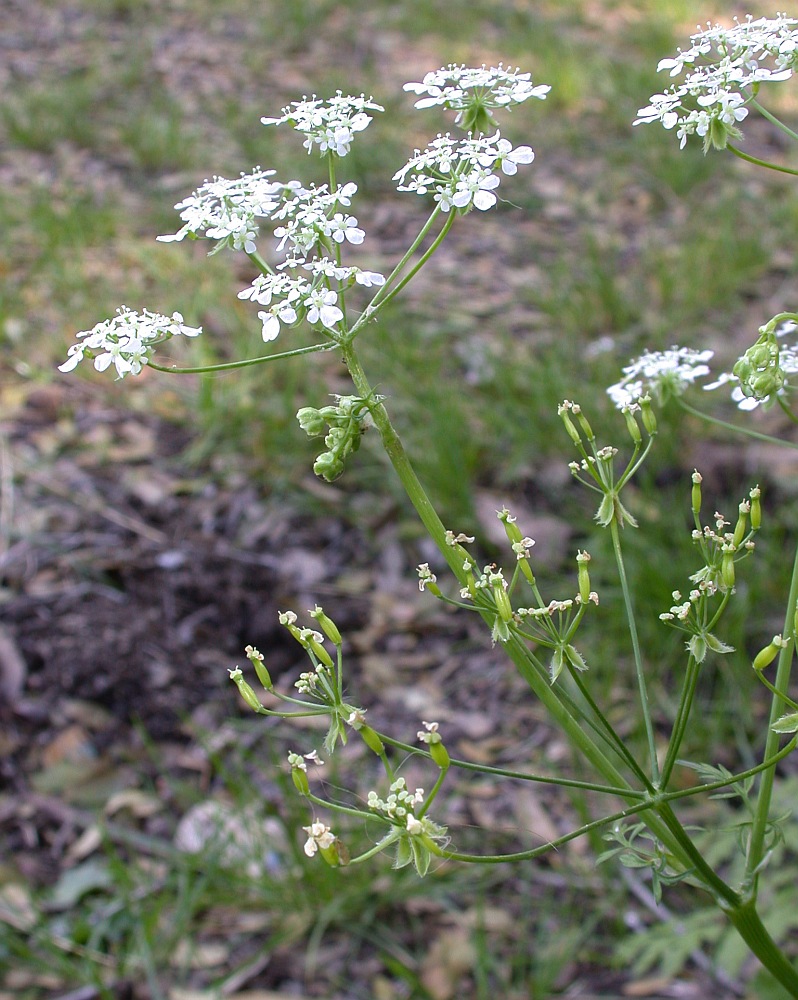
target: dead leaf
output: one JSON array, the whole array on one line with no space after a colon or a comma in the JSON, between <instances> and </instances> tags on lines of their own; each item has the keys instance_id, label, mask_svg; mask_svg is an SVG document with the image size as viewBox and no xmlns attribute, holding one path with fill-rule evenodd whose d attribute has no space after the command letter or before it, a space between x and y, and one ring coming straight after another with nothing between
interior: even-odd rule
<instances>
[{"instance_id":1,"label":"dead leaf","mask_svg":"<svg viewBox=\"0 0 798 1000\"><path fill-rule=\"evenodd\" d=\"M448 1000L460 994L459 985L461 977L473 968L476 960L476 954L471 932L465 928L444 929L433 942L424 961L420 977L423 984L435 1000Z\"/></svg>"},{"instance_id":2,"label":"dead leaf","mask_svg":"<svg viewBox=\"0 0 798 1000\"><path fill-rule=\"evenodd\" d=\"M34 927L37 921L37 913L33 905L32 898L27 888L19 883L8 883L0 888L0 922L5 923L21 931L29 931Z\"/></svg>"},{"instance_id":3,"label":"dead leaf","mask_svg":"<svg viewBox=\"0 0 798 1000\"><path fill-rule=\"evenodd\" d=\"M170 957L170 964L175 967L198 969L212 968L223 964L228 960L230 952L229 947L221 942L193 942L184 938L177 945Z\"/></svg>"},{"instance_id":4,"label":"dead leaf","mask_svg":"<svg viewBox=\"0 0 798 1000\"><path fill-rule=\"evenodd\" d=\"M104 811L107 816L111 816L124 809L130 812L135 818L142 819L150 817L163 809L163 802L154 795L145 792L139 789L125 789L111 796L106 804Z\"/></svg>"}]
</instances>

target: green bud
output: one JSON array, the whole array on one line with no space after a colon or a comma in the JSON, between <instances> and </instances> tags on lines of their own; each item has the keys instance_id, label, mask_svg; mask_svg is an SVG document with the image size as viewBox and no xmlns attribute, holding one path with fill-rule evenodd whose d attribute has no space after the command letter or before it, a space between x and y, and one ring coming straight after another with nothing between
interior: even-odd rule
<instances>
[{"instance_id":1,"label":"green bud","mask_svg":"<svg viewBox=\"0 0 798 1000\"><path fill-rule=\"evenodd\" d=\"M313 610L308 613L315 619L326 636L334 645L339 646L342 644L342 638L340 633L334 622L326 615L321 607L316 605Z\"/></svg>"},{"instance_id":2,"label":"green bud","mask_svg":"<svg viewBox=\"0 0 798 1000\"><path fill-rule=\"evenodd\" d=\"M311 437L321 436L325 430L325 422L320 411L312 407L302 407L297 412L296 416L301 428Z\"/></svg>"},{"instance_id":3,"label":"green bud","mask_svg":"<svg viewBox=\"0 0 798 1000\"><path fill-rule=\"evenodd\" d=\"M328 482L331 482L339 478L344 469L344 463L331 452L324 452L318 456L314 463L313 468L314 473Z\"/></svg>"}]
</instances>

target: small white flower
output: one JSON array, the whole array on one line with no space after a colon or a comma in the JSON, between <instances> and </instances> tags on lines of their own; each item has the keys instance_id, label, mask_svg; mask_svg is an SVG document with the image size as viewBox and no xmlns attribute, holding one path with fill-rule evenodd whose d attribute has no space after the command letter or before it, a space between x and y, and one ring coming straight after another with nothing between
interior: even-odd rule
<instances>
[{"instance_id":1,"label":"small white flower","mask_svg":"<svg viewBox=\"0 0 798 1000\"><path fill-rule=\"evenodd\" d=\"M523 102L530 98L544 99L551 88L547 85L533 86L530 73L522 73L517 69L511 70L500 64L496 67L467 68L463 65L450 64L446 67L427 73L421 83L411 82L404 85L404 90L423 96L414 104L417 109L427 108L439 105L458 112L456 123L461 120L463 112L477 102L485 109L509 107Z\"/></svg>"},{"instance_id":2,"label":"small white flower","mask_svg":"<svg viewBox=\"0 0 798 1000\"><path fill-rule=\"evenodd\" d=\"M310 825L302 828L304 832L308 834L308 838L304 846L304 853L309 857L313 857L319 849L324 850L332 846L336 839L335 835L331 831L330 827L320 822L315 822Z\"/></svg>"},{"instance_id":3,"label":"small white flower","mask_svg":"<svg viewBox=\"0 0 798 1000\"><path fill-rule=\"evenodd\" d=\"M343 312L337 305L337 293L333 290L326 289L319 287L305 297L303 303L307 310L307 316L308 322L314 325L320 322L326 327L331 329L343 319Z\"/></svg>"}]
</instances>

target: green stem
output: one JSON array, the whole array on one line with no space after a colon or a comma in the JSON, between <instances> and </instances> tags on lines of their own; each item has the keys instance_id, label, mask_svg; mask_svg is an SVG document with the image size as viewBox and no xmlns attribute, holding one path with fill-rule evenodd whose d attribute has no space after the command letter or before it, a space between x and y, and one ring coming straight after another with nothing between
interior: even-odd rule
<instances>
[{"instance_id":1,"label":"green stem","mask_svg":"<svg viewBox=\"0 0 798 1000\"><path fill-rule=\"evenodd\" d=\"M659 784L659 771L655 739L642 658L636 624L636 620L621 547L620 534L617 517L614 517L611 523L611 535L629 628L639 692L641 708L648 742L653 785Z\"/></svg>"},{"instance_id":2,"label":"green stem","mask_svg":"<svg viewBox=\"0 0 798 1000\"><path fill-rule=\"evenodd\" d=\"M766 836L775 775L775 766L763 772L755 809L748 849L746 868L746 884L755 899L757 872L764 857ZM779 716L782 704L781 695L788 692L794 652L794 641L788 643L779 653L775 685L777 693L772 699L763 759L772 758L777 749L781 735L772 729ZM795 639L794 624L798 599L798 547L794 559L793 569L785 616L783 639Z\"/></svg>"},{"instance_id":3,"label":"green stem","mask_svg":"<svg viewBox=\"0 0 798 1000\"><path fill-rule=\"evenodd\" d=\"M663 765L660 780L660 788L666 788L677 759L678 752L685 733L700 671L699 665L691 654L688 661L687 674L681 692L680 702Z\"/></svg>"},{"instance_id":4,"label":"green stem","mask_svg":"<svg viewBox=\"0 0 798 1000\"><path fill-rule=\"evenodd\" d=\"M205 374L233 370L282 359L313 353L320 353L337 349L339 345L335 343L322 343L281 353L264 356L256 358L207 366L182 368L175 366L164 366L150 361L147 366L155 370L167 373L180 374Z\"/></svg>"},{"instance_id":5,"label":"green stem","mask_svg":"<svg viewBox=\"0 0 798 1000\"><path fill-rule=\"evenodd\" d=\"M681 408L702 420L730 431L772 444L775 444L790 448L798 449L798 443L768 435L743 426L736 425L705 413L686 403L682 397L678 397L677 402Z\"/></svg>"},{"instance_id":6,"label":"green stem","mask_svg":"<svg viewBox=\"0 0 798 1000\"><path fill-rule=\"evenodd\" d=\"M779 172L785 173L789 175L798 176L798 170L772 163L750 155L743 152L731 143L731 142L727 142L727 148L735 155L741 159L752 164Z\"/></svg>"},{"instance_id":7,"label":"green stem","mask_svg":"<svg viewBox=\"0 0 798 1000\"><path fill-rule=\"evenodd\" d=\"M793 997L798 997L798 972L787 959L784 953L774 941L762 922L752 899L743 904L725 911L727 917L740 935L765 968L782 984Z\"/></svg>"}]
</instances>

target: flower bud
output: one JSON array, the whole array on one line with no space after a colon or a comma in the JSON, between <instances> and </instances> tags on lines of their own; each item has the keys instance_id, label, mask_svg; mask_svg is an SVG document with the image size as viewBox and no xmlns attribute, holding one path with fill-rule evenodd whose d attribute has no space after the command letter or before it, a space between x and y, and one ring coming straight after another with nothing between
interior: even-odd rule
<instances>
[{"instance_id":1,"label":"flower bud","mask_svg":"<svg viewBox=\"0 0 798 1000\"><path fill-rule=\"evenodd\" d=\"M701 490L702 476L696 469L692 475L692 481L691 504L693 513L697 516L700 512L702 500L702 494Z\"/></svg>"},{"instance_id":2,"label":"flower bud","mask_svg":"<svg viewBox=\"0 0 798 1000\"><path fill-rule=\"evenodd\" d=\"M324 432L325 428L325 422L320 411L313 407L302 407L297 412L296 416L301 428L311 437L321 436Z\"/></svg>"},{"instance_id":3,"label":"flower bud","mask_svg":"<svg viewBox=\"0 0 798 1000\"><path fill-rule=\"evenodd\" d=\"M229 672L230 678L236 684L243 699L250 708L257 712L261 712L263 708L256 694L250 685L244 680L241 668L237 667Z\"/></svg>"},{"instance_id":4,"label":"flower bud","mask_svg":"<svg viewBox=\"0 0 798 1000\"><path fill-rule=\"evenodd\" d=\"M273 683L267 670L263 662L263 655L255 647L248 645L245 650L247 656L254 668L257 676L264 689L268 691L273 690Z\"/></svg>"},{"instance_id":5,"label":"flower bud","mask_svg":"<svg viewBox=\"0 0 798 1000\"><path fill-rule=\"evenodd\" d=\"M308 613L315 619L327 638L337 646L342 645L342 637L335 623L326 615L321 607L316 605L313 610Z\"/></svg>"},{"instance_id":6,"label":"flower bud","mask_svg":"<svg viewBox=\"0 0 798 1000\"><path fill-rule=\"evenodd\" d=\"M328 482L332 482L342 474L344 467L343 462L330 451L321 453L314 462L313 469L314 473Z\"/></svg>"}]
</instances>

